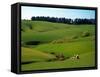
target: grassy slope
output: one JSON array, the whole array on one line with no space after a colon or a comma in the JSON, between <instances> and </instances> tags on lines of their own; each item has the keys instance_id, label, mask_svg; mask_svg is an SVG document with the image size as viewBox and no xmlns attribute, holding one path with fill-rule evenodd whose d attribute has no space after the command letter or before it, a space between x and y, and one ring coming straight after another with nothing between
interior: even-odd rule
<instances>
[{"instance_id":1,"label":"grassy slope","mask_svg":"<svg viewBox=\"0 0 100 77\"><path fill-rule=\"evenodd\" d=\"M33 48L28 48L28 49L24 47L25 48L22 48L23 61L27 60L38 60L42 61L52 57L55 58L54 56L49 54L51 52L59 53L63 53L65 57L70 56L72 56L76 54L79 54L80 58L79 60L70 60L60 61L48 62L44 62L34 63L22 65L22 70L35 70L44 69L61 68L68 68L79 67L83 67L94 66L94 49L95 45L93 40L94 38L94 26L90 25L80 25L76 26L65 24L55 23L40 21L22 21L24 22L23 26L24 32L22 32L22 41L25 42L35 40L42 41L51 42L57 39L68 38L70 38L74 36L78 36L78 38L71 42L67 42L59 44L53 44L51 43L38 45L37 47ZM81 36L83 32L89 32L90 34L91 35L87 37L83 37ZM29 29L29 24L32 25L32 29ZM28 24L28 25L26 24L27 22ZM45 53L46 56L44 56ZM71 40L73 40L72 38ZM43 55L41 55L42 53Z\"/></svg>"},{"instance_id":2,"label":"grassy slope","mask_svg":"<svg viewBox=\"0 0 100 77\"><path fill-rule=\"evenodd\" d=\"M76 60L70 59L62 61L48 62L44 62L34 63L23 65L22 66L22 70L38 70L49 69L53 69L66 68L71 68L84 67L91 67L95 65L94 62L95 64L94 60L95 62L94 57L94 53L90 53L92 52L88 53L79 55L81 56L79 60Z\"/></svg>"},{"instance_id":3,"label":"grassy slope","mask_svg":"<svg viewBox=\"0 0 100 77\"><path fill-rule=\"evenodd\" d=\"M84 42L80 41L78 42L67 43L59 44L46 44L37 46L35 49L46 52L53 52L58 53L62 53L66 56L73 56L75 54L80 54L90 52L94 52L95 50L94 51L95 47L94 49L94 43L90 41L82 41Z\"/></svg>"},{"instance_id":4,"label":"grassy slope","mask_svg":"<svg viewBox=\"0 0 100 77\"><path fill-rule=\"evenodd\" d=\"M75 35L79 36L83 33L81 32L87 32L87 31L91 33L92 36L94 32L93 33L94 26L89 25L83 26L85 25L80 25L76 27L76 26L65 24L55 23L40 21L29 21L33 24L30 24L34 27L31 29L27 28L29 29L25 30L25 32L22 32L22 41L25 42L34 40L41 41L46 41L46 42L55 40L56 39L62 38L68 36L66 37L71 37ZM45 32L41 32L37 29L42 29L40 30ZM24 25L24 27L28 28L27 27L27 26Z\"/></svg>"},{"instance_id":5,"label":"grassy slope","mask_svg":"<svg viewBox=\"0 0 100 77\"><path fill-rule=\"evenodd\" d=\"M56 57L50 54L44 53L38 50L28 48L22 47L22 53L21 58L22 62L33 61L45 61L46 60L55 58Z\"/></svg>"}]
</instances>

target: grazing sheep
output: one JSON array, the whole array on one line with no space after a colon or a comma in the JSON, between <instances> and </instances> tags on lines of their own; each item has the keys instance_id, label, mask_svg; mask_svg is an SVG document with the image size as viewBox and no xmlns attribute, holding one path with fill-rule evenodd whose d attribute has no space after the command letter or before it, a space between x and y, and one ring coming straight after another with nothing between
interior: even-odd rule
<instances>
[{"instance_id":1,"label":"grazing sheep","mask_svg":"<svg viewBox=\"0 0 100 77\"><path fill-rule=\"evenodd\" d=\"M80 59L79 55L76 55L76 59Z\"/></svg>"},{"instance_id":2,"label":"grazing sheep","mask_svg":"<svg viewBox=\"0 0 100 77\"><path fill-rule=\"evenodd\" d=\"M78 54L72 57L70 58L73 59L80 59L79 55Z\"/></svg>"}]
</instances>

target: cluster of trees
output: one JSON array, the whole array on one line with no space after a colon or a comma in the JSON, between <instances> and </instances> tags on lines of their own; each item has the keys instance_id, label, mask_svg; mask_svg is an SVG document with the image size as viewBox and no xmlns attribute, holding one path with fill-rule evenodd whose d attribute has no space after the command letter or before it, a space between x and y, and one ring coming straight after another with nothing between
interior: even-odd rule
<instances>
[{"instance_id":1,"label":"cluster of trees","mask_svg":"<svg viewBox=\"0 0 100 77\"><path fill-rule=\"evenodd\" d=\"M95 19L83 19L77 18L73 20L74 19L64 18L51 17L37 16L38 17L33 16L31 19L33 21L45 21L54 22L61 23L74 24L95 24Z\"/></svg>"}]
</instances>

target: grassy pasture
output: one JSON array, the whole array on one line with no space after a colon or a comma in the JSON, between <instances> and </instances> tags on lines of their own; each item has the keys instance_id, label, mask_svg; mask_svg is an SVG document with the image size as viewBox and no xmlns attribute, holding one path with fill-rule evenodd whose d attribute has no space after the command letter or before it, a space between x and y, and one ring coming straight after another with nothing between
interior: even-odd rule
<instances>
[{"instance_id":1,"label":"grassy pasture","mask_svg":"<svg viewBox=\"0 0 100 77\"><path fill-rule=\"evenodd\" d=\"M94 60L95 62L94 57L94 53L90 53L92 52L83 54L79 55L81 56L79 60L67 59L69 60L60 61L48 62L44 62L32 63L24 65L22 65L22 70L37 70L50 69L55 69L66 68L70 68L83 67L91 67L95 65L94 62L95 64ZM88 57L88 58L87 59L87 57Z\"/></svg>"},{"instance_id":2,"label":"grassy pasture","mask_svg":"<svg viewBox=\"0 0 100 77\"><path fill-rule=\"evenodd\" d=\"M44 53L40 51L33 49L22 47L22 62L33 61L44 61L48 59L54 59L56 57L53 55Z\"/></svg>"},{"instance_id":3,"label":"grassy pasture","mask_svg":"<svg viewBox=\"0 0 100 77\"><path fill-rule=\"evenodd\" d=\"M95 55L95 25L73 25L69 24L55 23L43 21L38 21L22 20L22 28L21 35L22 45L21 49L22 51L21 53L22 71L27 70L33 70L50 69L68 68L85 67L89 67L94 66L95 58L94 53ZM27 42L31 42L32 41L37 41L40 43L37 45L26 45ZM61 54L63 55L65 59L63 60L59 60L56 56L58 55ZM79 55L80 59L71 59L74 55L78 55L77 54ZM25 62L32 62L30 63L22 64ZM68 59L66 58L69 57Z\"/></svg>"}]
</instances>

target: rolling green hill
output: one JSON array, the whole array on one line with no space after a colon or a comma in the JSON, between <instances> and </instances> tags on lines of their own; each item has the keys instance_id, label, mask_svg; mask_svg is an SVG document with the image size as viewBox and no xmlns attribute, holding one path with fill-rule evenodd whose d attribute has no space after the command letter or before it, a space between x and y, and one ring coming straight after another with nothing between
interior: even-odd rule
<instances>
[{"instance_id":1,"label":"rolling green hill","mask_svg":"<svg viewBox=\"0 0 100 77\"><path fill-rule=\"evenodd\" d=\"M22 70L37 70L50 69L58 69L62 68L60 69L65 68L75 68L79 67L77 68L82 67L93 67L95 64L94 56L95 58L95 56L93 52L91 53L92 52L83 54L79 55L81 56L79 60L72 59L68 59L63 61L59 61L49 62L44 62L32 63L24 65L22 65Z\"/></svg>"},{"instance_id":2,"label":"rolling green hill","mask_svg":"<svg viewBox=\"0 0 100 77\"><path fill-rule=\"evenodd\" d=\"M51 53L52 52L59 53L57 54L62 53L66 56L72 56L76 54L81 54L89 52L94 52L95 47L94 49L94 43L90 41L80 41L78 42L65 43L59 44L50 44L38 45L35 49L42 51Z\"/></svg>"},{"instance_id":3,"label":"rolling green hill","mask_svg":"<svg viewBox=\"0 0 100 77\"><path fill-rule=\"evenodd\" d=\"M22 70L35 70L48 69L52 69L57 68L55 69L62 68L68 68L85 67L89 67L94 66L95 60L95 55L94 57L95 51L95 25L90 25L86 24L78 25L67 24L59 23L55 23L44 21L38 21L22 20L21 32L22 48L21 46L22 52L21 58L22 64ZM74 55L79 55L79 59L71 59L71 57L76 56ZM59 59L62 58L62 57L58 58L60 54L61 56L62 54L63 58L64 59ZM27 63L25 64L22 62L30 62L32 63ZM37 42L39 44L34 44Z\"/></svg>"},{"instance_id":4,"label":"rolling green hill","mask_svg":"<svg viewBox=\"0 0 100 77\"><path fill-rule=\"evenodd\" d=\"M53 55L42 52L38 50L28 48L22 47L22 51L21 60L23 62L27 62L34 61L32 62L39 61L44 61L50 59L54 59L56 57Z\"/></svg>"},{"instance_id":5,"label":"rolling green hill","mask_svg":"<svg viewBox=\"0 0 100 77\"><path fill-rule=\"evenodd\" d=\"M79 26L75 25L64 24L60 23L62 24L58 23L54 23L43 21L29 21L25 22L27 21L22 21L25 23L23 24L22 22L23 25L22 26L23 30L25 31L22 31L22 40L23 42L32 41L32 40L37 41L48 42L49 40L49 42L54 40L57 39L65 37L69 37L67 38L74 36L79 36L80 37L81 36L83 32L89 32L92 36L94 33L94 26L92 25L84 25L86 26L82 25L77 25ZM26 23L24 22L28 23L26 22L30 23L33 28L31 29L29 29L29 26L31 25L24 25ZM37 30L40 29L41 29L41 31ZM27 28L27 30L24 30L25 29ZM24 26L24 29L23 27Z\"/></svg>"}]
</instances>

